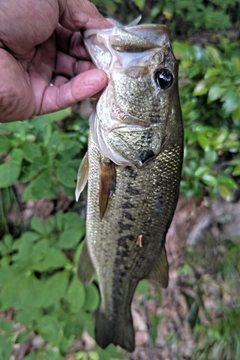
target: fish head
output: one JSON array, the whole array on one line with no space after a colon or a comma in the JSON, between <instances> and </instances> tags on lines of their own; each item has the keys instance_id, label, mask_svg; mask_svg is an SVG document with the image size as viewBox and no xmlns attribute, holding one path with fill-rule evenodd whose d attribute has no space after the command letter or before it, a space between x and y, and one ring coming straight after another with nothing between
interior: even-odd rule
<instances>
[{"instance_id":1,"label":"fish head","mask_svg":"<svg viewBox=\"0 0 240 360\"><path fill-rule=\"evenodd\" d=\"M108 85L98 102L96 115L92 124L90 123L91 131L100 151L118 165L127 165L142 166L141 154L147 153L157 155L160 151L162 145L170 133L177 117L181 119L181 113L178 92L178 63L174 56L171 47L168 28L164 25L148 24L129 26L123 26L118 24L111 28L97 30L91 29L84 32L84 42L91 57L96 66L106 72L109 79Z\"/></svg>"}]
</instances>

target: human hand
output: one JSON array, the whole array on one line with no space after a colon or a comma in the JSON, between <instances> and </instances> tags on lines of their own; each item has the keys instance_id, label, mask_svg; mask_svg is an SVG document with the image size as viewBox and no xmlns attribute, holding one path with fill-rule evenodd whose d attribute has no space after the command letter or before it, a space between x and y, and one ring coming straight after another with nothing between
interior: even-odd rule
<instances>
[{"instance_id":1,"label":"human hand","mask_svg":"<svg viewBox=\"0 0 240 360\"><path fill-rule=\"evenodd\" d=\"M23 0L19 1L13 0L1 0L0 15L0 122L3 122L26 119L36 115L52 112L68 107L83 99L90 97L102 90L107 85L107 78L104 72L95 68L86 51L79 30L84 30L90 28L101 28L108 27L112 25L100 15L94 5L87 0ZM50 86L51 79L54 79L54 86Z\"/></svg>"}]
</instances>

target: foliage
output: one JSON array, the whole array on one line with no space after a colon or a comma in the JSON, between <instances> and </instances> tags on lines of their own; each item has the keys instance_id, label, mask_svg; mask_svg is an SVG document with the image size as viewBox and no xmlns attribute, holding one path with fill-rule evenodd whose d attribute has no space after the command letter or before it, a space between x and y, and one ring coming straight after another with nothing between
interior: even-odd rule
<instances>
[{"instance_id":1,"label":"foliage","mask_svg":"<svg viewBox=\"0 0 240 360\"><path fill-rule=\"evenodd\" d=\"M68 351L75 338L80 336L85 328L91 336L94 336L93 326L93 319L89 313L97 309L99 302L98 290L94 284L84 287L76 278L76 263L83 244L79 242L85 232L85 222L75 213L66 213L58 212L43 222L37 218L33 217L28 231L23 232L21 236L14 240L10 234L5 235L0 245L1 270L0 275L0 304L2 310L15 308L15 321L21 324L24 330L19 337L15 338L13 328L10 322L5 319L0 323L4 332L0 339L5 344L1 348L2 354L10 354L13 342L20 343L34 332L39 334L51 349L57 348L59 350L41 350L42 355L45 359L49 351L52 355L51 359L61 359ZM38 359L39 353L29 355L26 359Z\"/></svg>"},{"instance_id":2,"label":"foliage","mask_svg":"<svg viewBox=\"0 0 240 360\"><path fill-rule=\"evenodd\" d=\"M0 307L2 311L13 308L15 312L15 321L22 326L21 334L17 337L10 321L3 319L0 323L2 331L0 335L0 358L6 359L10 357L14 343L21 343L34 334L39 334L48 346L32 353L25 359L62 359L76 338L81 336L84 329L94 338L94 325L91 313L97 309L99 302L99 293L95 284L85 287L76 278L76 263L82 247L82 240L85 234L85 222L77 212L62 213L60 210L43 222L39 218L33 217L25 229L20 227L18 232L14 229L15 238L9 233L6 224L6 214L11 208L11 201L16 202L11 186L16 182L24 184L23 201L36 200L43 198L56 199L59 193L64 191L67 196L73 199L76 175L80 160L77 156L86 150L87 136L87 122L81 119L76 114L72 119L68 110L48 116L41 116L30 121L7 124L0 124L0 139L1 153L0 172L1 204L5 204L1 214L1 232L5 233L0 244ZM106 359L113 355L120 356L113 346L106 353ZM99 359L99 351L94 350L87 356L91 359ZM63 124L56 125L55 121L67 116ZM78 352L76 359L85 358Z\"/></svg>"},{"instance_id":3,"label":"foliage","mask_svg":"<svg viewBox=\"0 0 240 360\"><path fill-rule=\"evenodd\" d=\"M205 30L216 30L228 28L232 28L234 21L234 12L238 8L239 4L237 0L208 0L210 1L198 0L190 1L183 0L177 1L171 0L165 1L161 1L161 10L166 19L170 20L169 26L174 33L193 33L194 31Z\"/></svg>"},{"instance_id":4,"label":"foliage","mask_svg":"<svg viewBox=\"0 0 240 360\"><path fill-rule=\"evenodd\" d=\"M237 43L230 43L222 37L219 48L208 45L204 48L200 46L176 41L173 45L176 57L180 59L180 91L183 115L185 123L185 159L183 172L184 178L181 185L184 192L187 196L201 196L205 193L216 195L218 191L224 199L231 200L231 190L237 188L236 180L240 173L240 161L239 157L240 145L240 55Z\"/></svg>"},{"instance_id":5,"label":"foliage","mask_svg":"<svg viewBox=\"0 0 240 360\"><path fill-rule=\"evenodd\" d=\"M204 273L197 279L193 280L191 274L200 271L199 266L206 270L209 265L209 261L203 258L203 251L190 247L186 249L185 264L179 268L180 277L184 274L185 279L181 281L185 284L190 282L192 291L188 294L183 291L183 295L186 297L189 307L189 313L187 319L195 336L197 345L191 357L194 360L205 360L209 359L216 360L225 360L238 359L240 355L240 337L239 324L240 318L239 295L239 257L240 245L238 241L227 241L225 244L213 249L208 249L209 253L209 258L213 259L213 254L217 255L218 259L215 270L216 273L215 282L213 277L214 273ZM228 301L217 299L213 294L217 287L222 296L229 294ZM208 292L208 298L211 292L212 299L207 304L206 299Z\"/></svg>"},{"instance_id":6,"label":"foliage","mask_svg":"<svg viewBox=\"0 0 240 360\"><path fill-rule=\"evenodd\" d=\"M78 213L70 210L66 213L57 210L44 222L35 217L31 218L29 223L19 224L18 229L9 228L7 218L10 211L17 204L16 186L24 189L20 203L31 201L35 202L43 198L57 200L59 193L63 193L73 200L76 175L80 160L86 150L88 131L86 122L68 109L59 113L43 116L27 121L0 125L0 234L4 234L0 246L0 309L5 312L13 308L14 319L21 327L21 332L16 334L13 322L5 318L0 318L0 359L9 359L14 345L23 343L37 333L43 338L43 346L24 358L29 360L46 359L63 359L76 339L80 337L85 329L94 337L92 313L98 308L99 296L96 282L86 288L76 280L76 265L85 232L85 223ZM173 46L176 57L180 60L180 92L185 129L185 155L181 190L187 196L220 195L227 200L231 199L233 189L237 189L240 173L240 162L239 158L240 140L240 54L237 43L229 41L223 37L218 37L218 43L214 46L193 45L189 42L175 41ZM121 0L93 1L105 15L128 23L141 12L145 22L169 22L173 34L186 35L206 30L210 32L231 27L236 30L237 20L235 13L240 4L234 0L212 1L196 0L187 1ZM211 319L210 325L200 321L199 312L204 310L204 283L202 278L190 285L197 289L198 299L187 299L192 312L189 320L199 344L194 353L195 359L231 359L239 356L239 309L222 311L219 319ZM240 247L232 242L224 256L219 276L233 285L231 278L233 263L236 267ZM78 352L74 355L76 360L85 359L110 359L123 357L112 345L104 351L96 346L89 352ZM201 259L189 249L186 264L179 270L187 276ZM155 343L161 315L150 314L151 335ZM146 282L140 282L137 291L147 300L152 298Z\"/></svg>"},{"instance_id":7,"label":"foliage","mask_svg":"<svg viewBox=\"0 0 240 360\"><path fill-rule=\"evenodd\" d=\"M6 124L0 124L0 152L5 154L5 161L0 166L0 188L6 188L14 184L17 180L21 183L26 183L30 182L23 194L23 200L38 200L44 197L51 199L58 194L60 190L64 190L66 194L73 196L75 184L76 172L79 166L79 160L74 158L87 143L87 132L83 132L84 128L80 128L79 119L75 119L72 129L66 132L62 131L54 122L59 118L69 115L69 109L62 112L54 114L51 116L41 116L29 121Z\"/></svg>"},{"instance_id":8,"label":"foliage","mask_svg":"<svg viewBox=\"0 0 240 360\"><path fill-rule=\"evenodd\" d=\"M133 18L141 14L144 22L151 23L166 23L170 28L173 35L179 34L190 35L201 31L216 32L217 30L230 29L234 29L238 32L239 20L238 14L239 8L239 0L193 0L165 0L161 1L151 0L96 0L92 1L95 3L105 16L116 18L116 13L118 20L126 24L133 20Z\"/></svg>"},{"instance_id":9,"label":"foliage","mask_svg":"<svg viewBox=\"0 0 240 360\"><path fill-rule=\"evenodd\" d=\"M2 310L12 307L16 309L16 321L26 327L26 332L35 331L41 335L52 347L58 345L61 352L65 353L72 338L76 332L82 334L83 324L82 316L86 317L85 308L89 309L90 304L86 303L87 291L96 291L93 284L88 290L76 281L75 273L75 258L73 254L79 244L79 241L84 233L84 222L74 213L65 214L58 212L56 216L52 216L44 223L37 218L32 218L29 231L23 232L21 236L14 240L10 234L5 235L0 247L1 261L0 286L1 287L0 302ZM68 248L71 252L71 258L64 253ZM90 305L90 307L96 308L98 302Z\"/></svg>"}]
</instances>

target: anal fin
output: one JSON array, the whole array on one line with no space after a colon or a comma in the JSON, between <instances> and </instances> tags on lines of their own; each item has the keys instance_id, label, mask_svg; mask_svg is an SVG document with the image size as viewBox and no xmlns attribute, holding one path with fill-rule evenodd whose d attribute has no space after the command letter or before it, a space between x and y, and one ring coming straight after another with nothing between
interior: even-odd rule
<instances>
[{"instance_id":1,"label":"anal fin","mask_svg":"<svg viewBox=\"0 0 240 360\"><path fill-rule=\"evenodd\" d=\"M86 185L88 178L88 171L89 167L88 156L88 152L86 152L86 153L82 160L78 171L77 178L77 182L75 192L75 196L77 202L82 192Z\"/></svg>"},{"instance_id":2,"label":"anal fin","mask_svg":"<svg viewBox=\"0 0 240 360\"><path fill-rule=\"evenodd\" d=\"M116 184L116 171L115 166L116 166L111 160L107 159L107 161L103 160L100 161L100 178L99 199L99 206L100 218L102 219L104 215L108 205L109 197L114 193Z\"/></svg>"},{"instance_id":3,"label":"anal fin","mask_svg":"<svg viewBox=\"0 0 240 360\"><path fill-rule=\"evenodd\" d=\"M160 254L160 257L155 265L153 269L149 275L148 279L151 280L158 282L162 287L166 288L168 285L169 277L168 272L169 268L166 251L166 250L164 245Z\"/></svg>"},{"instance_id":4,"label":"anal fin","mask_svg":"<svg viewBox=\"0 0 240 360\"><path fill-rule=\"evenodd\" d=\"M80 281L85 285L89 285L92 281L95 274L95 269L93 265L92 261L90 257L89 252L86 241L86 238L82 250L78 263L77 270L77 275Z\"/></svg>"}]
</instances>

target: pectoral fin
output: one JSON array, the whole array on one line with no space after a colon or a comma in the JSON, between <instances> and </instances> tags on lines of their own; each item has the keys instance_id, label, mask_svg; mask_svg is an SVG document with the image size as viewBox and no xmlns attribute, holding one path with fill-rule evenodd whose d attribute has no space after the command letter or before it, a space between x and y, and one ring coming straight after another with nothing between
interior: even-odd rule
<instances>
[{"instance_id":1,"label":"pectoral fin","mask_svg":"<svg viewBox=\"0 0 240 360\"><path fill-rule=\"evenodd\" d=\"M75 191L75 196L77 202L79 198L79 197L86 185L88 178L88 172L89 166L88 157L88 153L86 153L80 165L77 176L77 183Z\"/></svg>"},{"instance_id":2,"label":"pectoral fin","mask_svg":"<svg viewBox=\"0 0 240 360\"><path fill-rule=\"evenodd\" d=\"M99 199L99 206L100 218L102 219L104 215L108 205L109 197L114 193L116 184L116 171L115 167L116 165L110 160L106 161L101 161L100 164L100 178Z\"/></svg>"},{"instance_id":3,"label":"pectoral fin","mask_svg":"<svg viewBox=\"0 0 240 360\"><path fill-rule=\"evenodd\" d=\"M84 243L80 257L78 262L77 271L77 275L80 281L85 285L89 285L92 281L95 274L95 270L91 259L89 253L88 248L86 242L86 238Z\"/></svg>"},{"instance_id":4,"label":"pectoral fin","mask_svg":"<svg viewBox=\"0 0 240 360\"><path fill-rule=\"evenodd\" d=\"M154 268L150 274L149 277L149 279L157 282L160 283L161 286L165 288L168 286L168 279L169 281L168 271L169 267L167 258L165 246L163 246L160 256L160 257Z\"/></svg>"}]
</instances>

